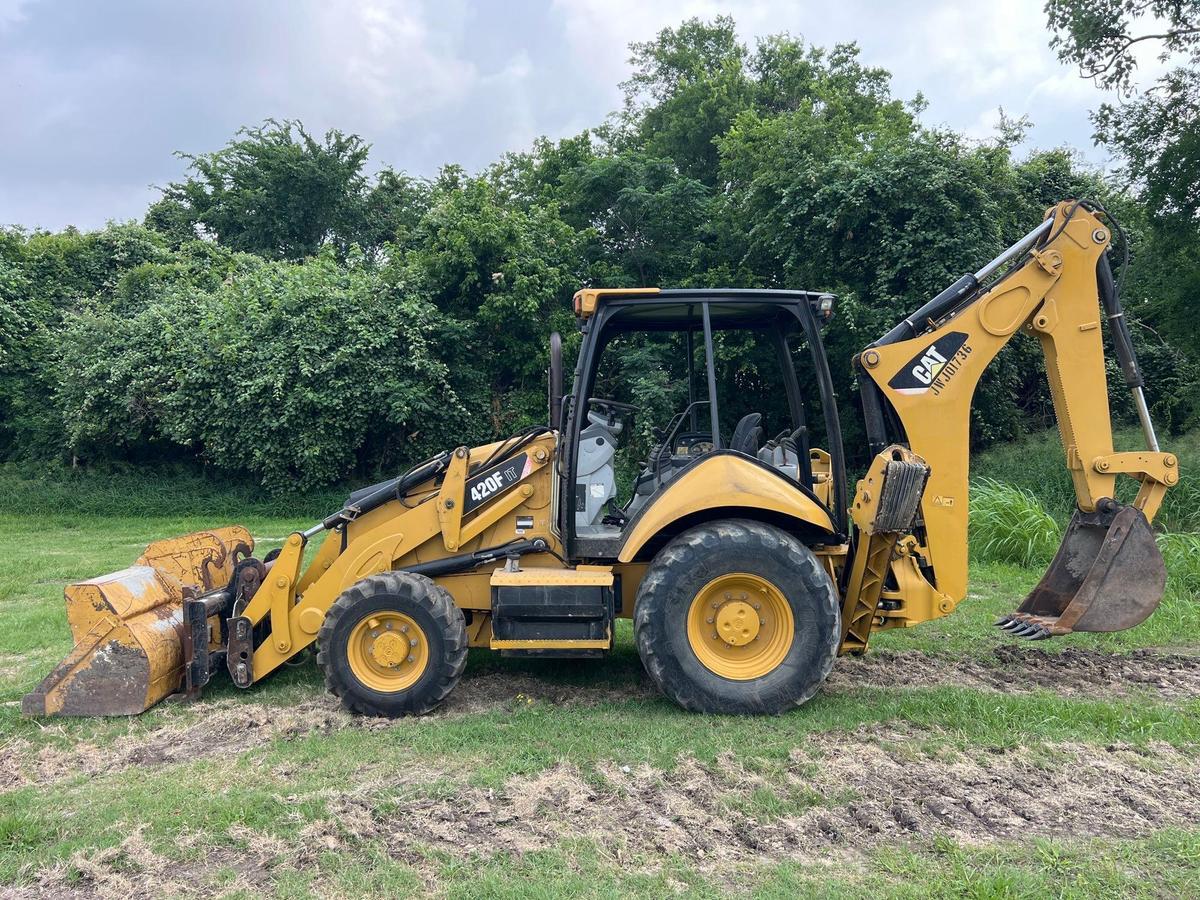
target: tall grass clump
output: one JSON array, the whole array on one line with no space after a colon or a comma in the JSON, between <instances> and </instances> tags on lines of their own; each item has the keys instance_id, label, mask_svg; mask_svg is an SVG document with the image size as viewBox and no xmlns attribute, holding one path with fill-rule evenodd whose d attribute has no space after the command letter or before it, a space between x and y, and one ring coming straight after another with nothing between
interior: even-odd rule
<instances>
[{"instance_id":1,"label":"tall grass clump","mask_svg":"<svg viewBox=\"0 0 1200 900\"><path fill-rule=\"evenodd\" d=\"M1006 562L1026 566L1049 563L1058 547L1062 532L1060 525L1030 490L988 478L973 480L970 498L970 543L972 554L981 561Z\"/></svg>"},{"instance_id":2,"label":"tall grass clump","mask_svg":"<svg viewBox=\"0 0 1200 900\"><path fill-rule=\"evenodd\" d=\"M1157 541L1164 558L1168 575L1168 590L1178 596L1190 599L1200 598L1200 533L1166 532L1157 535Z\"/></svg>"},{"instance_id":3,"label":"tall grass clump","mask_svg":"<svg viewBox=\"0 0 1200 900\"><path fill-rule=\"evenodd\" d=\"M972 472L978 476L1029 490L1041 500L1047 510L1061 521L1066 521L1076 507L1074 489L1058 434L1053 429L1012 442L995 446L973 457L971 463ZM1161 434L1162 448L1178 456L1180 481L1168 490L1154 525L1168 532L1200 533L1200 429L1183 434ZM1144 447L1139 429L1122 428L1114 433L1114 445L1117 450L1138 450ZM1116 499L1124 503L1131 503L1140 485L1133 479L1123 476L1117 479Z\"/></svg>"}]
</instances>

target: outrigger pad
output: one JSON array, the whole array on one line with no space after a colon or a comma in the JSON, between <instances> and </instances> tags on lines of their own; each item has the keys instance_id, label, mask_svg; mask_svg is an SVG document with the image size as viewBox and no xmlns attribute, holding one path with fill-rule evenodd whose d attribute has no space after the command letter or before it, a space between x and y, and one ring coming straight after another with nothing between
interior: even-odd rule
<instances>
[{"instance_id":1,"label":"outrigger pad","mask_svg":"<svg viewBox=\"0 0 1200 900\"><path fill-rule=\"evenodd\" d=\"M1166 567L1151 528L1143 513L1133 506L1121 506L1112 500L1094 513L1075 512L1060 547L1047 572L1016 612L1000 618L995 624L1016 635L1034 640L1075 632L1115 632L1132 628L1146 619L1158 605L1165 591Z\"/></svg>"}]
</instances>

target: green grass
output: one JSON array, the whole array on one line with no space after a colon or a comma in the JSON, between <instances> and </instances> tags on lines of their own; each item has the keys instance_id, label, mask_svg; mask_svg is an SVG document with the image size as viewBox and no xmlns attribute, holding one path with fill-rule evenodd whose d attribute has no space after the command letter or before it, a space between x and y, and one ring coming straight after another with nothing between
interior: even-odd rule
<instances>
[{"instance_id":1,"label":"green grass","mask_svg":"<svg viewBox=\"0 0 1200 900\"><path fill-rule=\"evenodd\" d=\"M403 816L407 803L451 795L463 784L497 792L514 776L532 776L566 760L586 777L604 763L671 771L685 755L713 767L729 757L773 786L792 752L818 736L881 725L921 734L919 742L900 751L940 760L1022 746L1053 748L1064 742L1148 747L1158 740L1190 751L1200 746L1200 702L1167 702L1154 694L1114 700L1070 698L1045 691L1011 695L957 686L858 689L823 694L790 715L768 719L691 715L641 691L645 681L627 623L621 623L617 650L602 662L511 661L473 650L461 691L479 677L535 678L563 689L609 686L612 698L590 706L511 698L470 714L401 721L381 730L352 728L276 739L253 749L170 764L67 776L53 783L0 792L0 885L28 884L41 868L119 844L138 827L154 851L201 869L204 850L217 855L221 883L237 885L236 862L249 852L242 828L300 846L306 825L330 816L329 796L380 784L372 799L376 813ZM402 896L432 889L451 897L661 896L672 893L718 897L734 892L761 897L1153 896L1194 894L1200 884L1200 831L1166 831L1128 840L1020 842L971 847L946 841L867 847L851 859L836 855L818 864L751 863L720 873L691 859L661 857L650 867L616 859L605 844L569 840L532 853L466 857L418 848L398 859L370 840L278 861L270 867L268 892L278 896ZM238 521L248 526L265 551L336 505L341 495L261 501L249 488L193 477L140 480L134 475L77 476L65 481L0 470L0 525L9 541L0 561L0 748L20 745L26 761L40 752L72 752L84 744L104 749L164 727L203 723L212 703L243 703L284 710L324 690L311 658L284 670L247 692L221 679L194 706L163 705L136 719L34 722L19 717L17 702L69 648L61 595L66 582L127 566L150 539ZM969 597L954 615L910 630L877 635L873 648L989 660L1006 639L989 623L1015 606L1041 573L1018 563L975 561ZM1163 543L1172 571L1172 592L1148 623L1119 635L1079 635L1043 648L1048 653L1070 646L1118 651L1142 647L1200 648L1195 546L1186 537L1168 536ZM728 810L766 824L849 798L759 787L729 798ZM426 783L396 784L396 772L441 772ZM178 851L181 821L194 837L189 849Z\"/></svg>"},{"instance_id":2,"label":"green grass","mask_svg":"<svg viewBox=\"0 0 1200 900\"><path fill-rule=\"evenodd\" d=\"M1074 508L1074 493L1057 432L1047 431L1015 442L999 445L973 457L971 467L972 477L985 478L1030 491L1060 523L1065 524ZM1169 531L1200 532L1200 430L1181 435L1158 435L1161 448L1176 455L1179 462L1180 482L1168 490L1156 523ZM1138 429L1121 429L1113 437L1117 451L1136 451L1145 449ZM1118 498L1128 502L1136 492L1137 483L1126 477L1118 478Z\"/></svg>"},{"instance_id":3,"label":"green grass","mask_svg":"<svg viewBox=\"0 0 1200 900\"><path fill-rule=\"evenodd\" d=\"M979 478L970 487L970 546L977 559L1013 563L1025 567L1048 564L1057 550L1062 534L1060 526L1030 490L987 478Z\"/></svg>"},{"instance_id":4,"label":"green grass","mask_svg":"<svg viewBox=\"0 0 1200 900\"><path fill-rule=\"evenodd\" d=\"M920 850L888 848L877 854L866 871L846 881L829 883L804 868L785 864L772 871L754 895L761 898L806 897L989 898L1085 898L1100 897L1147 898L1195 896L1200 887L1200 832L1167 830L1148 840L1072 842L1037 840L1029 845L988 849L960 845L943 838Z\"/></svg>"},{"instance_id":5,"label":"green grass","mask_svg":"<svg viewBox=\"0 0 1200 900\"><path fill-rule=\"evenodd\" d=\"M1169 532L1158 535L1157 540L1164 557L1173 588L1179 594L1194 597L1200 596L1200 534Z\"/></svg>"}]
</instances>

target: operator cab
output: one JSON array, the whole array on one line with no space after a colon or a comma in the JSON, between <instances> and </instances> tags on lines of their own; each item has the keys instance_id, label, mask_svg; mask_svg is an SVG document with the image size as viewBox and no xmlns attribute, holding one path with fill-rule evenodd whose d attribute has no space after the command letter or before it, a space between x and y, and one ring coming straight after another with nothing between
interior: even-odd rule
<instances>
[{"instance_id":1,"label":"operator cab","mask_svg":"<svg viewBox=\"0 0 1200 900\"><path fill-rule=\"evenodd\" d=\"M559 529L572 557L615 559L629 528L675 478L699 461L717 453L741 454L784 478L827 508L834 523L842 523L844 471L840 433L819 327L832 313L832 295L789 291L581 291L575 302L584 337L563 422L562 511Z\"/></svg>"}]
</instances>

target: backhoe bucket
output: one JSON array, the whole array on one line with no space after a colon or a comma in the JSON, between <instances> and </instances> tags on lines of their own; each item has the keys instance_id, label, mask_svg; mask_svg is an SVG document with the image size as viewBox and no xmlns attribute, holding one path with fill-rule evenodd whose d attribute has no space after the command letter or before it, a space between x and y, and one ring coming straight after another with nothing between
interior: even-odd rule
<instances>
[{"instance_id":1,"label":"backhoe bucket","mask_svg":"<svg viewBox=\"0 0 1200 900\"><path fill-rule=\"evenodd\" d=\"M1000 618L995 624L1018 636L1037 640L1081 631L1088 632L1114 632L1129 629L1143 622L1157 607L1165 590L1166 567L1147 519L1137 507L1113 507L1093 513L1075 512L1058 552L1045 575L1015 613Z\"/></svg>"},{"instance_id":2,"label":"backhoe bucket","mask_svg":"<svg viewBox=\"0 0 1200 900\"><path fill-rule=\"evenodd\" d=\"M67 617L76 646L22 703L23 714L38 716L134 715L142 712L180 688L185 662L183 601L186 594L204 593L228 585L236 562L253 551L253 540L246 528L231 526L151 543L130 568L68 586L65 590Z\"/></svg>"}]
</instances>

